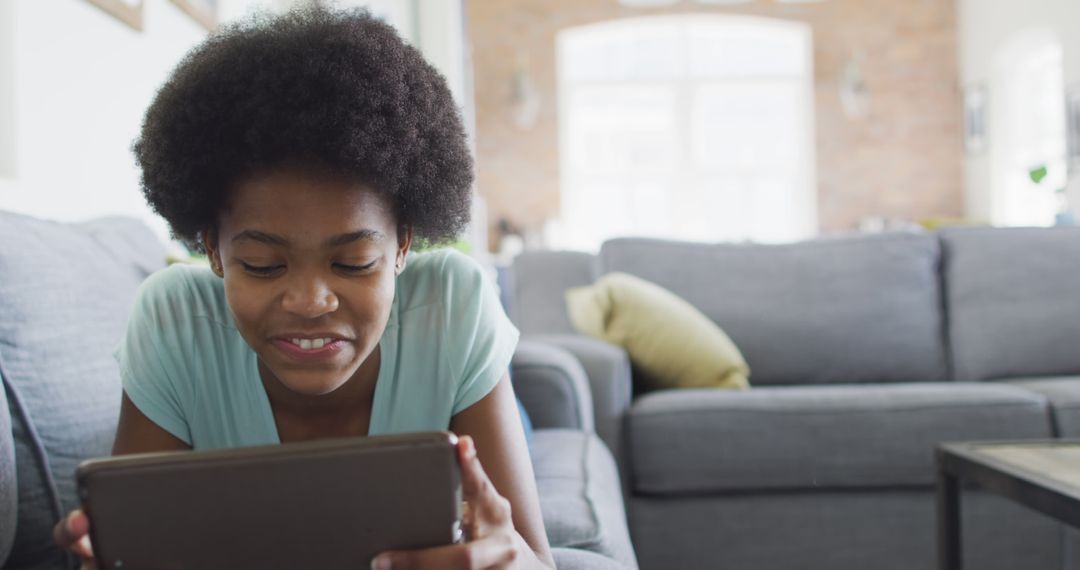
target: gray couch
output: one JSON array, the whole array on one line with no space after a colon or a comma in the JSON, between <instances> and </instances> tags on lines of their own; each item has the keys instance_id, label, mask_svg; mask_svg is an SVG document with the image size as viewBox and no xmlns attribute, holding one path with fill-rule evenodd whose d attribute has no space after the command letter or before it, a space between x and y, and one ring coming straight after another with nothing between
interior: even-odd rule
<instances>
[{"instance_id":1,"label":"gray couch","mask_svg":"<svg viewBox=\"0 0 1080 570\"><path fill-rule=\"evenodd\" d=\"M73 471L80 460L109 454L115 428L121 389L112 350L122 334L136 287L148 274L164 266L165 248L140 222L119 217L82 224L58 224L0 211L0 373L4 388L0 393L0 568L68 568L73 563L51 544L51 528L62 514L76 506ZM616 466L609 451L593 432L593 404L585 373L574 357L558 347L530 341L522 342L512 364L515 387L537 427L531 447L546 526L560 568L635 569L635 556L629 538Z\"/></svg>"},{"instance_id":2,"label":"gray couch","mask_svg":"<svg viewBox=\"0 0 1080 570\"><path fill-rule=\"evenodd\" d=\"M934 446L943 441L1080 437L1080 229L980 229L842 236L787 245L697 244L644 239L618 239L606 242L597 255L571 252L530 252L516 258L509 280L511 315L526 338L566 349L578 358L589 377L597 433L616 453L628 499L630 528L642 569L846 569L905 570L934 567ZM647 392L622 349L575 334L566 315L563 292L619 270L657 283L686 299L728 332L752 368L750 391L674 390ZM1073 538L1058 524L997 497L973 491L965 494L963 512L965 558L969 568L1003 570L1072 568Z\"/></svg>"}]
</instances>

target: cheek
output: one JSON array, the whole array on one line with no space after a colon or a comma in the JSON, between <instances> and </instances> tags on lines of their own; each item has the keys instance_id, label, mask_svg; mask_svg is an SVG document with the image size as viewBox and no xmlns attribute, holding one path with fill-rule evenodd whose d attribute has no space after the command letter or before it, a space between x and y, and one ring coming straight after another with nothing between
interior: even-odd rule
<instances>
[{"instance_id":1,"label":"cheek","mask_svg":"<svg viewBox=\"0 0 1080 570\"><path fill-rule=\"evenodd\" d=\"M225 286L226 298L231 312L241 333L252 330L265 311L267 302L255 291L232 282L226 279Z\"/></svg>"},{"instance_id":2,"label":"cheek","mask_svg":"<svg viewBox=\"0 0 1080 570\"><path fill-rule=\"evenodd\" d=\"M362 288L358 288L353 297L357 315L364 321L365 328L372 330L377 329L381 330L385 325L392 307L396 288L394 275L390 273L389 277L382 276L374 283Z\"/></svg>"}]
</instances>

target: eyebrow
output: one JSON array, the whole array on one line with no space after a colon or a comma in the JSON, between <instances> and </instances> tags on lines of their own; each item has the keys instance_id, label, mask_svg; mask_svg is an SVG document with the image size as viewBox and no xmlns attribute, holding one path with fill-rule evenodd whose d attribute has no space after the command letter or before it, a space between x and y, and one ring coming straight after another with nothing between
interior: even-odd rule
<instances>
[{"instance_id":1,"label":"eyebrow","mask_svg":"<svg viewBox=\"0 0 1080 570\"><path fill-rule=\"evenodd\" d=\"M366 229L330 237L324 243L325 247L336 247L357 241L366 240L378 242L382 241L386 238L385 234L379 231L370 229ZM244 230L232 238L232 243L248 240L264 243L269 245L286 247L290 245L289 240L282 236L255 230Z\"/></svg>"}]
</instances>

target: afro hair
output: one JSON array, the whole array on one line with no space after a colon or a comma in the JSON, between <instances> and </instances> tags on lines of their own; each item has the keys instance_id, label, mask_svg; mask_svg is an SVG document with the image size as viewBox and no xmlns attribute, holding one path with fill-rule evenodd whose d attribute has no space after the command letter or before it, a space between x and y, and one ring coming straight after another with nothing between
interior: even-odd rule
<instances>
[{"instance_id":1,"label":"afro hair","mask_svg":"<svg viewBox=\"0 0 1080 570\"><path fill-rule=\"evenodd\" d=\"M215 33L182 60L149 107L133 150L142 172L142 189L151 207L168 221L175 236L197 251L204 251L199 232L215 226L232 187L242 180L285 166L299 166L366 184L389 200L399 224L410 225L417 240L431 244L453 240L468 223L473 176L472 160L459 113L443 77L390 27L363 10L333 10L316 5L277 16L258 15Z\"/></svg>"}]
</instances>

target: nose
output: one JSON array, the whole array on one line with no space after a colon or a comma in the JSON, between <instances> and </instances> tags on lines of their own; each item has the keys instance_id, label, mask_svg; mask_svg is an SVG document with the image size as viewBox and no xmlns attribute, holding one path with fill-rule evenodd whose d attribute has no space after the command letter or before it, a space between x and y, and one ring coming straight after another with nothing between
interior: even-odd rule
<instances>
[{"instance_id":1,"label":"nose","mask_svg":"<svg viewBox=\"0 0 1080 570\"><path fill-rule=\"evenodd\" d=\"M314 277L310 276L298 276L289 283L282 299L282 305L285 310L293 314L306 318L316 318L337 310L339 303L338 297L328 285L324 279Z\"/></svg>"}]
</instances>

